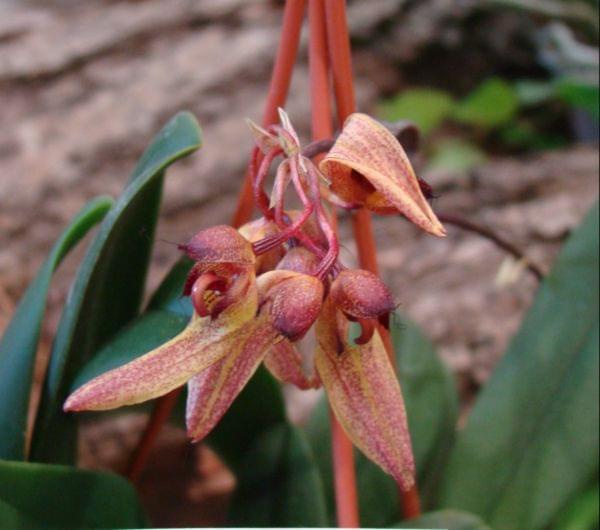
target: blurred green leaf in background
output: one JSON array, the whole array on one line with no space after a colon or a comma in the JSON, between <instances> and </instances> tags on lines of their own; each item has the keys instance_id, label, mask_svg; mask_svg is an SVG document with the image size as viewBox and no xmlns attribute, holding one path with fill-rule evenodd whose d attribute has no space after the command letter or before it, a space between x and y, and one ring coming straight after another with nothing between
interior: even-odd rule
<instances>
[{"instance_id":1,"label":"blurred green leaf in background","mask_svg":"<svg viewBox=\"0 0 600 530\"><path fill-rule=\"evenodd\" d=\"M197 149L201 142L200 129L194 117L188 113L180 113L167 123L144 153L129 179L125 189L107 215L84 257L63 312L54 343L32 441L32 460L71 464L74 460L76 439L76 423L73 416L62 413L62 405L77 373L99 348L138 313L144 289L146 275L161 196L164 170L171 163Z\"/></svg>"},{"instance_id":2,"label":"blurred green leaf in background","mask_svg":"<svg viewBox=\"0 0 600 530\"><path fill-rule=\"evenodd\" d=\"M25 459L27 422L31 388L33 381L33 373L39 337L43 321L47 295L53 273L67 254L106 214L112 205L112 200L107 197L99 197L89 202L75 217L54 245L41 269L23 296L0 342L0 388L4 389L0 407L0 459L21 460Z\"/></svg>"},{"instance_id":3,"label":"blurred green leaf in background","mask_svg":"<svg viewBox=\"0 0 600 530\"><path fill-rule=\"evenodd\" d=\"M599 433L598 381L599 334L598 311L598 204L596 204L583 223L567 241L552 271L543 283L532 307L504 357L476 401L465 429L459 435L443 478L440 503L444 507L462 509L478 514L497 529L545 529L578 491L582 491L597 474Z\"/></svg>"}]
</instances>

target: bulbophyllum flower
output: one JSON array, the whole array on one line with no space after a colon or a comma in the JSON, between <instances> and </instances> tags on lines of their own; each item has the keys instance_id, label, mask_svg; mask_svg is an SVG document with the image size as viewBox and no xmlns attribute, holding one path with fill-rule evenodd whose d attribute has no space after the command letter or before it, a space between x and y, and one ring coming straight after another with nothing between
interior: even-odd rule
<instances>
[{"instance_id":1,"label":"bulbophyllum flower","mask_svg":"<svg viewBox=\"0 0 600 530\"><path fill-rule=\"evenodd\" d=\"M200 232L183 248L191 257L199 260L190 273L191 285L189 289L196 313L184 331L163 345L131 362L96 377L71 394L64 405L64 411L103 410L134 404L160 396L188 382L186 418L189 437L199 441L214 427L269 352L275 348L280 358L289 356L292 342L301 338L312 325L319 314L324 290L322 282L313 276L292 271L278 270L267 272L256 279L254 273L254 257L250 243L230 227L220 226Z\"/></svg>"},{"instance_id":2,"label":"bulbophyllum flower","mask_svg":"<svg viewBox=\"0 0 600 530\"><path fill-rule=\"evenodd\" d=\"M362 270L344 270L333 282L316 324L317 346L315 357L316 370L322 382L335 415L353 443L367 456L393 477L407 491L414 483L415 468L402 393L392 365L375 323L388 315L395 305L389 291L377 276ZM350 335L352 321L357 321L363 330L355 340Z\"/></svg>"},{"instance_id":3,"label":"bulbophyllum flower","mask_svg":"<svg viewBox=\"0 0 600 530\"><path fill-rule=\"evenodd\" d=\"M186 418L189 437L200 440L213 428L262 362L275 377L303 389L316 388L323 384L335 414L355 445L406 489L414 484L414 463L403 400L397 378L377 327L387 326L389 314L395 307L393 296L377 276L364 270L346 270L338 260L339 243L332 219L323 204L323 198L344 207L365 206L378 213L400 213L431 234L442 236L445 232L423 194L431 191L417 179L399 142L384 127L367 116L356 113L349 118L334 145L318 167L304 154L298 137L284 111L280 110L280 124L265 129L250 123L257 145L252 154L252 187L254 202L263 216L237 230L223 225L201 231L180 248L195 261L184 286L184 294L191 297L195 314L183 332L165 344L131 362L95 378L74 392L63 405L66 411L110 409L158 397L188 382ZM312 374L304 372L304 359L294 344L315 324L317 346ZM294 192L302 207L298 211L285 209L286 190ZM264 188L272 162L282 156L269 194Z\"/></svg>"},{"instance_id":4,"label":"bulbophyllum flower","mask_svg":"<svg viewBox=\"0 0 600 530\"><path fill-rule=\"evenodd\" d=\"M402 214L422 229L436 236L445 236L445 231L423 194L419 181L404 150L393 134L380 123L365 114L355 113L348 117L340 134L332 148L318 166L330 182L330 191L351 207L364 206L377 214Z\"/></svg>"}]
</instances>

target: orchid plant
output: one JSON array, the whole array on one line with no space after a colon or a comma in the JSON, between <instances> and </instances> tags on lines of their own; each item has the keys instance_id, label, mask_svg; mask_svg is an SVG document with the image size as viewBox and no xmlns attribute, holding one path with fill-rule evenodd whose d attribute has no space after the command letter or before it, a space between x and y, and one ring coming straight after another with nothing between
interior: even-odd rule
<instances>
[{"instance_id":1,"label":"orchid plant","mask_svg":"<svg viewBox=\"0 0 600 530\"><path fill-rule=\"evenodd\" d=\"M194 116L183 111L170 120L147 148L117 199L101 196L90 201L63 232L19 304L0 342L0 527L144 527L148 523L133 486L141 475L162 425L172 415L181 388L187 383L186 425L192 441L206 440L235 474L237 485L227 519L242 526L393 527L566 529L597 527L598 411L598 204L566 243L549 275L509 241L457 213L432 212L432 187L416 176L404 148L411 150L410 134L394 132L365 114L356 113L344 0L287 0L280 39L261 126L248 122L255 144L231 225L206 228L179 247L183 254L146 305L142 304L164 173L170 164L201 147L202 133ZM484 391L476 398L465 428L457 430L458 397L452 378L425 337L405 319L388 318L398 303L378 276L371 214L402 216L427 234L443 238L447 225L478 233L521 261L542 284L531 309ZM157 398L123 477L77 468L77 427L86 419L73 411L112 409ZM39 403L31 399L39 338L53 272L78 241L96 224L100 225L87 250L67 298L53 343ZM307 4L310 33L309 50L312 143L302 146L284 108ZM302 429L289 423L276 379L304 390L324 387L328 403L320 401ZM360 268L348 268L340 261L336 213L346 209L353 228ZM255 208L261 216L251 221Z\"/></svg>"},{"instance_id":2,"label":"orchid plant","mask_svg":"<svg viewBox=\"0 0 600 530\"><path fill-rule=\"evenodd\" d=\"M164 344L126 364L98 376L72 393L64 404L65 411L104 410L138 403L161 396L188 382L186 417L188 436L198 442L211 431L263 361L274 377L303 389L324 387L335 414L353 443L408 491L414 484L414 463L401 390L378 328L387 328L389 315L396 305L393 296L377 275L365 270L347 268L339 261L339 243L326 203L348 208L365 207L375 212L401 214L432 235L444 236L444 229L431 209L402 146L386 128L365 114L351 114L332 148L318 165L303 153L299 138L286 113L280 109L280 124L264 129L253 123L249 124L256 140L252 177L254 200L263 216L236 230L225 225L204 229L180 247L194 262L182 294L191 298L195 313L186 329ZM314 373L306 373L302 367L306 364L295 344L315 325L317 347L313 357ZM285 208L285 192L291 185L303 207L302 212ZM282 160L278 165L271 193L267 194L263 187L271 166L280 156ZM361 327L357 337L350 333L352 322Z\"/></svg>"}]
</instances>

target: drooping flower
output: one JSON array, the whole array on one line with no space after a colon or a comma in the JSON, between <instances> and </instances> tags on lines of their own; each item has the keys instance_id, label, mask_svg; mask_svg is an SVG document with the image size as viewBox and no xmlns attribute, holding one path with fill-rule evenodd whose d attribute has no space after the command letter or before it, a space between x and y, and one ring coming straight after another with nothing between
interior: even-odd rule
<instances>
[{"instance_id":1,"label":"drooping flower","mask_svg":"<svg viewBox=\"0 0 600 530\"><path fill-rule=\"evenodd\" d=\"M315 364L333 410L340 423L352 441L363 453L396 479L403 489L409 489L414 483L414 462L402 393L394 370L375 324L382 317L388 315L395 305L388 290L377 276L363 270L345 270L334 281L316 324L317 344ZM355 338L350 335L352 321L357 321L362 329L360 335Z\"/></svg>"},{"instance_id":2,"label":"drooping flower","mask_svg":"<svg viewBox=\"0 0 600 530\"><path fill-rule=\"evenodd\" d=\"M400 213L424 230L434 235L445 236L445 231L423 194L420 185L409 160L401 145L389 130L366 114L356 113L348 117L340 134L332 148L318 166L330 182L330 191L350 205L356 207L363 206L379 214L387 214Z\"/></svg>"},{"instance_id":3,"label":"drooping flower","mask_svg":"<svg viewBox=\"0 0 600 530\"><path fill-rule=\"evenodd\" d=\"M96 377L71 394L64 405L65 411L104 410L137 403L160 396L188 382L187 423L189 436L196 440L203 438L216 424L271 349L289 347L311 327L319 313L323 297L323 283L315 277L293 271L277 270L268 272L255 279L251 244L230 227L216 227L199 233L184 248L190 256L200 259L189 274L194 283L189 290L194 303L195 313L190 323L183 332L163 345L131 362Z\"/></svg>"}]
</instances>

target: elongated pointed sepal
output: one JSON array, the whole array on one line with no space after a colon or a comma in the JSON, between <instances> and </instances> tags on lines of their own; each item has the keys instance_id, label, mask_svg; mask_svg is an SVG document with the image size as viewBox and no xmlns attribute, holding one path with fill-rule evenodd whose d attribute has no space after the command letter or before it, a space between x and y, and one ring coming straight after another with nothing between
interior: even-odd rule
<instances>
[{"instance_id":1,"label":"elongated pointed sepal","mask_svg":"<svg viewBox=\"0 0 600 530\"><path fill-rule=\"evenodd\" d=\"M186 421L188 434L195 442L204 438L218 422L241 391L259 366L266 353L278 336L277 332L270 323L267 315L262 315L250 321L243 327L228 337L229 352L223 358L189 380L186 413Z\"/></svg>"},{"instance_id":2,"label":"elongated pointed sepal","mask_svg":"<svg viewBox=\"0 0 600 530\"><path fill-rule=\"evenodd\" d=\"M264 363L266 367L274 377L283 382L292 384L302 390L320 387L320 382L318 376L314 373L310 375L305 372L302 356L293 343L284 338L272 346L264 359Z\"/></svg>"},{"instance_id":3,"label":"elongated pointed sepal","mask_svg":"<svg viewBox=\"0 0 600 530\"><path fill-rule=\"evenodd\" d=\"M256 144L264 154L268 153L270 150L279 146L279 141L277 137L266 130L262 127L251 120L246 118L246 122L254 138Z\"/></svg>"},{"instance_id":4,"label":"elongated pointed sepal","mask_svg":"<svg viewBox=\"0 0 600 530\"><path fill-rule=\"evenodd\" d=\"M341 133L333 147L319 165L321 170L331 182L331 190L343 200L349 203L358 203L378 213L389 213L396 211L402 214L422 229L436 236L445 236L445 230L423 195L412 166L403 148L393 135L380 123L364 114L356 113L348 117Z\"/></svg>"},{"instance_id":5,"label":"elongated pointed sepal","mask_svg":"<svg viewBox=\"0 0 600 530\"><path fill-rule=\"evenodd\" d=\"M370 341L360 346L350 345L347 340L348 322L333 306L328 299L325 303L322 315L317 323L317 337L318 343L315 359L318 374L326 390L328 398L336 416L354 444L385 471L394 477L404 490L410 489L414 483L415 468L404 405L400 387L379 334L375 332Z\"/></svg>"},{"instance_id":6,"label":"elongated pointed sepal","mask_svg":"<svg viewBox=\"0 0 600 530\"><path fill-rule=\"evenodd\" d=\"M243 290L244 296L225 309L216 319L195 317L181 333L161 346L127 364L107 372L93 379L71 394L64 405L64 411L105 410L138 403L160 396L182 385L190 378L228 354L231 347L231 336L236 337L235 332L255 316L258 305L258 296L252 273Z\"/></svg>"}]
</instances>

